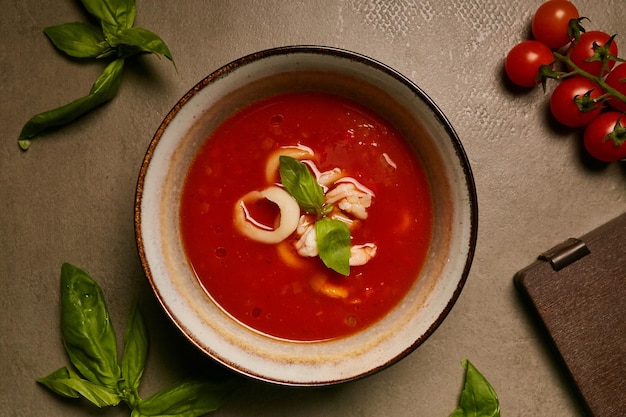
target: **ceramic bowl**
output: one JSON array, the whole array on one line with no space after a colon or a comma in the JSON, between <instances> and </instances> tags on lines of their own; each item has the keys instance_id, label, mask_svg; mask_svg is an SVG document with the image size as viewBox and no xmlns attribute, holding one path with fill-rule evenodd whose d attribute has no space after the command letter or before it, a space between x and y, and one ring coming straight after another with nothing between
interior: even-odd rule
<instances>
[{"instance_id":1,"label":"ceramic bowl","mask_svg":"<svg viewBox=\"0 0 626 417\"><path fill-rule=\"evenodd\" d=\"M190 341L212 358L239 373L261 380L284 385L305 386L327 385L364 377L387 367L409 354L427 339L443 321L459 296L468 274L474 253L477 231L477 199L471 169L460 141L447 119L435 104L416 84L388 66L360 54L334 48L313 46L293 46L271 49L251 54L226 65L199 82L174 106L157 130L145 156L138 180L135 210L136 236L141 262L154 292L170 317ZM181 242L179 226L179 203L186 172L198 149L211 131L233 112L256 100L279 93L295 90L310 90L342 94L371 108L402 131L422 163L432 190L433 210L433 233L426 261L417 280L403 301L378 322L352 336L321 342L295 342L268 337L244 326L223 312L202 289L187 259Z\"/></svg>"}]
</instances>

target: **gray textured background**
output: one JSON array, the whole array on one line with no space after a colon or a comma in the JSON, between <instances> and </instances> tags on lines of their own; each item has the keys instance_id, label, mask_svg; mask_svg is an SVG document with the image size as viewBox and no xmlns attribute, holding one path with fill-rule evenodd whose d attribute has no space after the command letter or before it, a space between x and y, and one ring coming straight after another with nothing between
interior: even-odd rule
<instances>
[{"instance_id":1,"label":"gray textured background","mask_svg":"<svg viewBox=\"0 0 626 417\"><path fill-rule=\"evenodd\" d=\"M0 92L2 136L0 146L0 371L0 416L128 416L125 407L102 411L54 396L33 381L67 363L59 333L59 275L61 262L71 262L89 271L104 289L118 334L122 334L131 303L138 299L147 315L152 347L141 392L146 396L185 375L223 371L192 348L169 322L156 301L141 270L134 241L133 206L136 181L143 155L160 121L180 97L199 80L227 62L257 50L291 44L320 44L350 49L383 61L415 81L445 112L461 138L473 168L479 197L479 236L473 268L460 299L445 322L427 342L398 365L366 379L340 386L314 389L291 389L249 382L214 416L448 416L456 405L464 374L459 361L467 357L487 376L499 394L504 416L580 416L575 397L515 293L511 277L544 250L570 236L579 236L625 211L626 171L622 163L605 166L587 163L580 150L578 132L557 128L547 115L548 98L539 90L518 92L502 80L502 59L515 43L528 37L530 17L541 1L511 2L505 0L303 1L138 1L137 25L158 33L170 47L177 64L177 72L167 60L144 56L126 69L121 90L113 102L68 127L34 142L28 153L19 152L15 140L28 117L85 95L103 67L66 60L53 48L42 33L44 27L86 18L77 1L0 0L1 14ZM588 28L626 35L626 3L622 0L576 0L580 12L591 19Z\"/></svg>"}]
</instances>

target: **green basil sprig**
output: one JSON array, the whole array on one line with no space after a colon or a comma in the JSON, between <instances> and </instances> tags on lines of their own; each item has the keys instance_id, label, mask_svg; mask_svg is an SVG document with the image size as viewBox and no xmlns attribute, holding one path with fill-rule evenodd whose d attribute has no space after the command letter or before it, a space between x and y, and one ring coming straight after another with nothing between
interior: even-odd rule
<instances>
[{"instance_id":1,"label":"green basil sprig","mask_svg":"<svg viewBox=\"0 0 626 417\"><path fill-rule=\"evenodd\" d=\"M317 182L307 166L293 157L285 156L279 156L279 172L281 181L287 192L295 198L301 208L308 213L317 215L315 226L317 244L320 258L327 267L343 275L349 275L350 271L349 265L351 236L349 228L341 221L325 217L332 210L333 206L325 204L323 189Z\"/></svg>"},{"instance_id":2,"label":"green basil sprig","mask_svg":"<svg viewBox=\"0 0 626 417\"><path fill-rule=\"evenodd\" d=\"M56 48L71 57L81 59L106 60L110 61L93 85L87 95L60 107L33 116L23 127L18 139L18 144L22 150L27 150L30 146L33 138L45 132L68 124L85 114L113 99L119 90L125 59L143 53L151 53L163 56L174 62L171 52L162 39L157 35L145 29L133 27L136 13L135 0L80 0L87 11L99 21L100 26L84 22L72 22L45 28L44 32Z\"/></svg>"},{"instance_id":3,"label":"green basil sprig","mask_svg":"<svg viewBox=\"0 0 626 417\"><path fill-rule=\"evenodd\" d=\"M458 408L449 417L500 417L500 407L498 398L494 389L484 376L466 359L461 362L466 371L465 378L465 383L459 401Z\"/></svg>"},{"instance_id":4,"label":"green basil sprig","mask_svg":"<svg viewBox=\"0 0 626 417\"><path fill-rule=\"evenodd\" d=\"M84 398L99 407L115 406L122 402L126 403L132 411L131 417L157 416L180 417L199 417L217 409L234 387L231 381L219 384L209 381L184 381L168 387L145 399L139 396L139 385L144 370L148 348L148 334L143 318L138 308L132 310L124 337L124 348L120 366L118 362L116 338L102 291L95 281L84 271L72 265L64 263L61 270L61 326L64 346L73 367L63 367L36 381L60 395L71 398Z\"/></svg>"}]
</instances>

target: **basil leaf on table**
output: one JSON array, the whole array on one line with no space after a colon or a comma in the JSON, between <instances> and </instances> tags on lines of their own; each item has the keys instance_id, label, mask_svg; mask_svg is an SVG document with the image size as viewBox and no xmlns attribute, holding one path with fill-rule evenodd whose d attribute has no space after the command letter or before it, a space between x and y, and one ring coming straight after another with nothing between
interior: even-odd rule
<instances>
[{"instance_id":1,"label":"basil leaf on table","mask_svg":"<svg viewBox=\"0 0 626 417\"><path fill-rule=\"evenodd\" d=\"M27 150L31 143L31 139L43 132L53 128L59 127L69 123L88 112L112 99L116 94L119 89L121 82L121 77L124 64L124 59L117 59L109 64L95 82L92 87L88 95L63 106L39 114L32 117L25 125L22 130L18 139L18 143L23 150Z\"/></svg>"},{"instance_id":2,"label":"basil leaf on table","mask_svg":"<svg viewBox=\"0 0 626 417\"><path fill-rule=\"evenodd\" d=\"M134 24L136 13L136 7L135 0L80 0L89 13L98 19L102 24L114 27L128 28Z\"/></svg>"},{"instance_id":3,"label":"basil leaf on table","mask_svg":"<svg viewBox=\"0 0 626 417\"><path fill-rule=\"evenodd\" d=\"M51 390L62 396L70 398L79 398L80 394L78 391L68 385L67 380L71 379L73 372L66 367L63 367L45 377L39 378L35 381L44 385Z\"/></svg>"},{"instance_id":4,"label":"basil leaf on table","mask_svg":"<svg viewBox=\"0 0 626 417\"><path fill-rule=\"evenodd\" d=\"M20 148L25 151L30 147L32 138L50 129L65 125L110 100L116 95L120 85L124 59L142 53L153 53L165 56L173 63L173 57L168 47L159 36L147 30L133 27L136 15L136 0L81 0L83 6L100 22L100 28L87 23L76 22L48 27L44 31L55 47L71 57L101 59L110 57L114 59L95 82L89 94L66 105L39 114L31 118L22 129L18 141Z\"/></svg>"},{"instance_id":5,"label":"basil leaf on table","mask_svg":"<svg viewBox=\"0 0 626 417\"><path fill-rule=\"evenodd\" d=\"M484 376L467 360L463 360L461 365L466 369L465 382L459 401L458 408L449 417L500 417L500 407L498 398L494 389Z\"/></svg>"},{"instance_id":6,"label":"basil leaf on table","mask_svg":"<svg viewBox=\"0 0 626 417\"><path fill-rule=\"evenodd\" d=\"M132 310L124 337L124 349L120 367L117 361L116 339L101 288L86 272L72 265L64 263L61 272L61 326L64 345L72 364L76 369L63 367L36 381L59 395L71 398L83 397L99 407L116 406L122 401L128 405L134 417L148 416L175 417L197 417L219 408L227 395L235 389L234 380L221 383L194 381L181 382L163 390L144 400L140 398L138 391L145 365L148 348L148 337L144 319L137 307Z\"/></svg>"},{"instance_id":7,"label":"basil leaf on table","mask_svg":"<svg viewBox=\"0 0 626 417\"><path fill-rule=\"evenodd\" d=\"M115 389L122 375L117 360L117 351L116 338L109 315L102 291L98 285L82 270L72 265L66 263L62 265L61 278L61 326L64 345L71 362L81 375L90 382Z\"/></svg>"},{"instance_id":8,"label":"basil leaf on table","mask_svg":"<svg viewBox=\"0 0 626 417\"><path fill-rule=\"evenodd\" d=\"M58 49L72 57L81 58L97 58L103 56L110 48L109 44L106 42L102 32L99 28L91 24L82 22L73 22L45 28L44 32L54 45Z\"/></svg>"},{"instance_id":9,"label":"basil leaf on table","mask_svg":"<svg viewBox=\"0 0 626 417\"><path fill-rule=\"evenodd\" d=\"M303 163L292 157L281 155L279 158L279 171L281 182L289 194L295 198L301 208L308 213L315 214L320 217L324 214L323 210L324 206L324 194L322 188L317 182L307 166Z\"/></svg>"},{"instance_id":10,"label":"basil leaf on table","mask_svg":"<svg viewBox=\"0 0 626 417\"><path fill-rule=\"evenodd\" d=\"M122 29L115 34L115 44L118 45L120 44L126 47L134 47L135 50L140 52L153 53L164 56L168 59L173 62L173 57L168 47L160 37L154 33L145 29L133 27L133 28Z\"/></svg>"},{"instance_id":11,"label":"basil leaf on table","mask_svg":"<svg viewBox=\"0 0 626 417\"><path fill-rule=\"evenodd\" d=\"M96 384L80 377L77 373L66 367L63 367L56 371L46 377L37 379L37 381L50 389L60 395L71 398L78 398L82 396L98 407L114 406L118 404L121 400L120 396L116 393L114 389Z\"/></svg>"},{"instance_id":12,"label":"basil leaf on table","mask_svg":"<svg viewBox=\"0 0 626 417\"><path fill-rule=\"evenodd\" d=\"M148 349L148 335L144 320L138 308L135 306L129 319L124 339L124 350L121 363L121 371L126 385L131 391L131 395L128 399L132 402L136 402L139 398L138 391L141 377L145 366Z\"/></svg>"},{"instance_id":13,"label":"basil leaf on table","mask_svg":"<svg viewBox=\"0 0 626 417\"><path fill-rule=\"evenodd\" d=\"M322 218L315 223L315 228L317 244L320 258L328 268L332 269L341 274L347 276L351 273L349 264L350 254L350 246L351 242L350 231L348 227L344 222L330 218Z\"/></svg>"},{"instance_id":14,"label":"basil leaf on table","mask_svg":"<svg viewBox=\"0 0 626 417\"><path fill-rule=\"evenodd\" d=\"M195 381L183 381L161 391L141 401L133 411L130 417L156 416L179 417L197 417L202 416L219 408L228 394L232 391L233 387L232 383L219 383Z\"/></svg>"}]
</instances>

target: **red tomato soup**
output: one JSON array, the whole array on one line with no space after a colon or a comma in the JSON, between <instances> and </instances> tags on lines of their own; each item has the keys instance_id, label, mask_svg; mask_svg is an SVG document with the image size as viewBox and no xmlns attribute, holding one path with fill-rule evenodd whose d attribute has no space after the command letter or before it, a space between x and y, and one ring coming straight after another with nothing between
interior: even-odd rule
<instances>
[{"instance_id":1,"label":"red tomato soup","mask_svg":"<svg viewBox=\"0 0 626 417\"><path fill-rule=\"evenodd\" d=\"M279 338L301 341L323 340L347 336L365 328L380 319L402 300L414 282L424 262L431 237L432 211L430 191L420 163L398 132L380 117L356 103L333 95L313 93L289 93L268 98L244 108L221 124L202 145L187 175L182 194L180 223L184 248L199 281L207 292L228 314L257 331ZM326 267L318 256L302 256L295 250L299 236L295 232L280 243L263 243L247 237L234 225L234 214L239 200L251 191L262 190L273 184L266 177L268 161L281 147L306 147L314 153L310 159L321 173L337 168L373 193L365 220L347 213L353 245L372 244L376 247L375 255L362 265L350 267L350 274L346 277ZM279 212L275 204L259 198L255 204L250 204L251 215L260 222L270 225ZM274 183L280 180L277 172Z\"/></svg>"}]
</instances>

